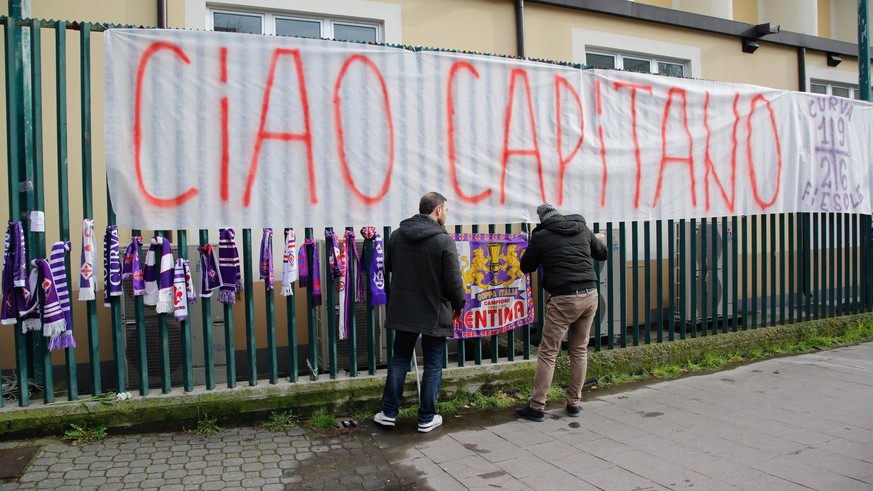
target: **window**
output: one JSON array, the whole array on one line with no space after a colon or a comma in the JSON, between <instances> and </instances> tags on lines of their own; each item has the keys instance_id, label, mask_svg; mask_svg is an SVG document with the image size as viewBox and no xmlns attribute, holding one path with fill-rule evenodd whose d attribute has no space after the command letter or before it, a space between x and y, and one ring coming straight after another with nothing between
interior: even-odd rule
<instances>
[{"instance_id":1,"label":"window","mask_svg":"<svg viewBox=\"0 0 873 491\"><path fill-rule=\"evenodd\" d=\"M213 9L209 11L213 30L217 31L304 37L333 39L347 41L378 43L383 42L382 25L376 22L326 17L314 17L275 13L261 12L229 11Z\"/></svg>"},{"instance_id":2,"label":"window","mask_svg":"<svg viewBox=\"0 0 873 491\"><path fill-rule=\"evenodd\" d=\"M637 55L617 53L611 53L591 51L586 51L586 64L591 65L597 68L616 69L621 69L629 71L644 73L658 74L675 77L685 77L686 69L686 62L675 60L668 60Z\"/></svg>"},{"instance_id":3,"label":"window","mask_svg":"<svg viewBox=\"0 0 873 491\"><path fill-rule=\"evenodd\" d=\"M817 80L810 83L810 92L820 94L834 95L834 96L857 99L860 99L860 92L857 86L855 86L848 84L835 83L826 81Z\"/></svg>"}]
</instances>

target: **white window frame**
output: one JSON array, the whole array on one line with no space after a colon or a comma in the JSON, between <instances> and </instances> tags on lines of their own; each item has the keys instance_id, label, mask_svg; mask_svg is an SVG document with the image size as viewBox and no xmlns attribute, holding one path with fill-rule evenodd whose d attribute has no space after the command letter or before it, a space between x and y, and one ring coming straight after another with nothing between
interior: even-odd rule
<instances>
[{"instance_id":1,"label":"white window frame","mask_svg":"<svg viewBox=\"0 0 873 491\"><path fill-rule=\"evenodd\" d=\"M811 89L811 84L826 85L828 94L831 95L833 86L851 89L851 98L857 99L856 95L859 91L859 87L858 83L859 79L858 73L834 68L807 67L806 87Z\"/></svg>"},{"instance_id":2,"label":"white window frame","mask_svg":"<svg viewBox=\"0 0 873 491\"><path fill-rule=\"evenodd\" d=\"M232 10L225 8L208 8L206 29L214 30L214 14L217 13L256 16L260 17L262 22L262 34L269 35L276 35L276 21L282 19L320 22L320 38L334 39L334 29L335 24L349 25L376 28L376 43L384 43L383 28L379 21L366 21L358 19L351 19L345 18L302 15L298 13L280 13L238 9Z\"/></svg>"},{"instance_id":3,"label":"white window frame","mask_svg":"<svg viewBox=\"0 0 873 491\"><path fill-rule=\"evenodd\" d=\"M660 62L674 64L683 66L683 77L688 77L689 68L687 60L663 57L653 57L648 54L641 54L625 52L621 52L614 50L590 47L586 52L586 62L588 54L595 54L605 56L610 56L614 57L616 61L615 66L616 69L626 69L624 66L624 58L632 58L638 60L642 60L649 61L650 65L650 71L646 73L656 74L660 74L658 64Z\"/></svg>"},{"instance_id":4,"label":"white window frame","mask_svg":"<svg viewBox=\"0 0 873 491\"><path fill-rule=\"evenodd\" d=\"M185 14L185 27L189 29L211 30L212 22L212 12L216 11L271 15L287 18L326 19L334 20L342 23L367 25L380 24L380 42L391 44L402 44L402 26L401 5L372 0L320 0L316 2L309 0L237 0L231 1L184 0ZM274 23L268 28L274 32ZM264 22L264 28L266 32L268 22Z\"/></svg>"},{"instance_id":5,"label":"white window frame","mask_svg":"<svg viewBox=\"0 0 873 491\"><path fill-rule=\"evenodd\" d=\"M577 28L573 28L572 33L573 61L577 63L586 64L586 53L590 52L606 54L619 54L674 63L684 63L686 68L685 76L692 78L701 78L701 51L698 47L621 35L608 32ZM645 45L646 51L642 52L638 49ZM666 53L670 53L669 57Z\"/></svg>"}]
</instances>

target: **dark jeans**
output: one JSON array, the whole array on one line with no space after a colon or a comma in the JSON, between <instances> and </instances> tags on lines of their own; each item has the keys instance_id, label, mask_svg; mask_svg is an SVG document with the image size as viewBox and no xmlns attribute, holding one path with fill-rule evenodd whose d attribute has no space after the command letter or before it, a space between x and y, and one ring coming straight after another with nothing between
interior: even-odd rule
<instances>
[{"instance_id":1,"label":"dark jeans","mask_svg":"<svg viewBox=\"0 0 873 491\"><path fill-rule=\"evenodd\" d=\"M409 370L414 348L419 334L396 330L393 348L393 356L388 367L388 372L382 398L382 412L389 417L396 417L402 400L404 383ZM437 412L435 405L442 377L442 366L446 345L446 338L421 335L424 361L418 416L418 424L430 423Z\"/></svg>"}]
</instances>

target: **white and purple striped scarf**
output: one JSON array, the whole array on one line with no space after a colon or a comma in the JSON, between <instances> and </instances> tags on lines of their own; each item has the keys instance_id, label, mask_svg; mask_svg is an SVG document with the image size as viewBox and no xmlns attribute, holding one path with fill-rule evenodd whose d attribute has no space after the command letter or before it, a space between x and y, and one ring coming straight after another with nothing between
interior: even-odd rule
<instances>
[{"instance_id":1,"label":"white and purple striped scarf","mask_svg":"<svg viewBox=\"0 0 873 491\"><path fill-rule=\"evenodd\" d=\"M94 276L94 272L96 252L96 240L94 234L94 219L84 219L82 223L82 248L80 264L79 294L78 301L87 301L96 299L96 282Z\"/></svg>"},{"instance_id":2,"label":"white and purple striped scarf","mask_svg":"<svg viewBox=\"0 0 873 491\"><path fill-rule=\"evenodd\" d=\"M375 227L370 226L362 228L361 232L365 240L374 242L372 256L364 259L368 264L362 264L359 273L368 275L368 281L370 293L370 306L384 305L387 304L387 296L385 290L384 251L384 245L381 235L377 233Z\"/></svg>"},{"instance_id":3,"label":"white and purple striped scarf","mask_svg":"<svg viewBox=\"0 0 873 491\"><path fill-rule=\"evenodd\" d=\"M297 262L296 239L295 233L292 228L285 231L285 244L283 258L283 284L281 292L282 296L289 296L294 294L294 282L297 280L299 275Z\"/></svg>"},{"instance_id":4,"label":"white and purple striped scarf","mask_svg":"<svg viewBox=\"0 0 873 491\"><path fill-rule=\"evenodd\" d=\"M243 291L239 256L234 240L235 234L232 229L220 229L219 236L218 264L222 283L219 292L219 302L226 304L232 304L236 302L237 293Z\"/></svg>"},{"instance_id":5,"label":"white and purple striped scarf","mask_svg":"<svg viewBox=\"0 0 873 491\"><path fill-rule=\"evenodd\" d=\"M213 248L209 243L198 248L200 256L201 289L200 298L207 298L212 296L214 290L219 289L222 283L220 272Z\"/></svg>"},{"instance_id":6,"label":"white and purple striped scarf","mask_svg":"<svg viewBox=\"0 0 873 491\"><path fill-rule=\"evenodd\" d=\"M111 307L110 297L122 295L122 267L119 255L120 253L119 238L117 226L111 225L106 227L103 244L104 246L104 307Z\"/></svg>"},{"instance_id":7,"label":"white and purple striped scarf","mask_svg":"<svg viewBox=\"0 0 873 491\"><path fill-rule=\"evenodd\" d=\"M272 228L264 228L260 247L259 268L259 278L265 281L266 290L273 290L274 286L274 275L273 254L272 243L273 233Z\"/></svg>"},{"instance_id":8,"label":"white and purple striped scarf","mask_svg":"<svg viewBox=\"0 0 873 491\"><path fill-rule=\"evenodd\" d=\"M173 285L174 263L170 241L164 237L154 237L151 241L149 250L147 255L144 273L145 289L144 304L156 306L157 313L168 313L173 312Z\"/></svg>"},{"instance_id":9,"label":"white and purple striped scarf","mask_svg":"<svg viewBox=\"0 0 873 491\"><path fill-rule=\"evenodd\" d=\"M194 303L195 299L194 289L188 262L186 259L180 258L175 262L173 292L174 312L174 316L176 320L181 322L187 320L188 310L188 305Z\"/></svg>"},{"instance_id":10,"label":"white and purple striped scarf","mask_svg":"<svg viewBox=\"0 0 873 491\"><path fill-rule=\"evenodd\" d=\"M134 296L141 296L145 295L145 284L143 276L142 266L140 260L139 248L142 246L142 238L139 236L132 236L130 244L127 247L124 256L124 261L122 265L122 278L132 278L132 288Z\"/></svg>"},{"instance_id":11,"label":"white and purple striped scarf","mask_svg":"<svg viewBox=\"0 0 873 491\"><path fill-rule=\"evenodd\" d=\"M4 262L2 276L2 313L0 313L0 324L7 325L13 325L17 323L18 319L26 308L27 293L27 280L25 247L23 229L20 221L9 221L5 237Z\"/></svg>"},{"instance_id":12,"label":"white and purple striped scarf","mask_svg":"<svg viewBox=\"0 0 873 491\"><path fill-rule=\"evenodd\" d=\"M49 263L44 259L34 259L31 263L32 267L29 282L31 292L28 300L27 315L22 324L22 332L33 331L38 331L42 325L43 337L56 337L64 334L67 328L63 309L60 303Z\"/></svg>"},{"instance_id":13,"label":"white and purple striped scarf","mask_svg":"<svg viewBox=\"0 0 873 491\"><path fill-rule=\"evenodd\" d=\"M75 348L76 346L73 329L68 286L67 281L65 258L67 252L71 250L71 245L69 241L59 241L52 245L50 256L50 268L55 284L55 288L63 313L66 324L66 330L62 334L50 338L48 349L50 351L58 349L71 348Z\"/></svg>"}]
</instances>

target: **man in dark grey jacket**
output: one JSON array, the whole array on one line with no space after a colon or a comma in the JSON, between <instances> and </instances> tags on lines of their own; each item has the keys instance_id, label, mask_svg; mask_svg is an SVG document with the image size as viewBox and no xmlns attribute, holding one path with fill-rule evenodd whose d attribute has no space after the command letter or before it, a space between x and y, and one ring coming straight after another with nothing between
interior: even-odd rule
<instances>
[{"instance_id":1,"label":"man in dark grey jacket","mask_svg":"<svg viewBox=\"0 0 873 491\"><path fill-rule=\"evenodd\" d=\"M428 432L442 424L442 417L437 414L435 404L441 381L443 359L446 347L446 338L453 335L452 321L459 316L465 303L464 292L456 245L444 227L448 210L445 197L432 191L421 198L418 214L401 222L397 231L391 234L387 247L385 259L386 272L391 273L391 279L385 328L395 330L393 356L390 362L382 400L382 411L374 416L374 421L380 425L394 427L402 398L403 388L417 338L421 334L424 362L418 417L418 432Z\"/></svg>"},{"instance_id":2,"label":"man in dark grey jacket","mask_svg":"<svg viewBox=\"0 0 873 491\"><path fill-rule=\"evenodd\" d=\"M603 234L593 234L581 215L561 215L551 204L545 203L536 209L541 222L533 231L529 244L520 261L520 269L525 273L532 273L542 266L544 288L550 295L547 303L542 339L537 352L537 365L529 406L516 410L515 416L533 421L543 421L546 398L554 373L555 361L565 334L570 330L570 383L566 390L567 404L566 409L569 416L578 416L580 412L581 391L587 370L587 345L589 341L590 328L598 306L597 280L594 260L606 260L608 251L603 241Z\"/></svg>"}]
</instances>

